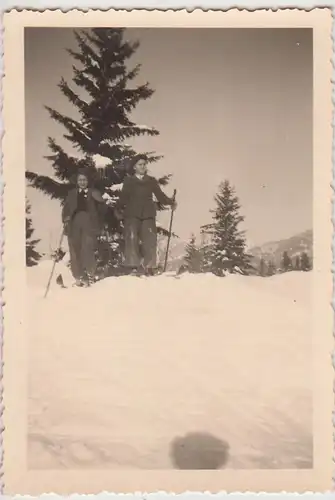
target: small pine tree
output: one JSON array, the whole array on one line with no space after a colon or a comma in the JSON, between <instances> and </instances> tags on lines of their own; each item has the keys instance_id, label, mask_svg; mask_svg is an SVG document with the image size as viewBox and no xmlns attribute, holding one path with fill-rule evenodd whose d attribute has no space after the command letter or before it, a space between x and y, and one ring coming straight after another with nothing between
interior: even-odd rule
<instances>
[{"instance_id":1,"label":"small pine tree","mask_svg":"<svg viewBox=\"0 0 335 500\"><path fill-rule=\"evenodd\" d=\"M65 131L63 137L67 140L70 150L78 152L79 157L65 151L62 146L49 136L48 142L50 153L47 157L54 171L54 176L50 177L31 172L26 172L26 177L32 186L40 190L53 199L58 199L62 204L73 184L73 180L80 167L87 167L91 173L96 187L112 196L117 201L124 178L128 173L129 160L137 153L129 144L132 138L142 136L155 136L159 133L155 128L136 124L131 118L133 110L142 102L150 98L154 92L147 83L135 86L134 81L139 73L140 65L129 68L129 61L140 45L136 42L127 42L124 37L126 31L122 28L96 28L89 30L74 31L78 49L66 51L79 65L73 65L73 76L71 85L62 78L59 84L60 91L73 107L72 116L66 116L52 108L45 107L51 118L64 127ZM119 263L122 250L122 223L116 217L111 206L104 216L104 230L101 235L99 248L104 248L102 260L110 260L111 267ZM146 157L149 162L155 162L159 157L147 152ZM168 182L169 177L165 176L158 180L163 186ZM100 261L100 266L107 263ZM101 168L101 158L104 164Z\"/></svg>"},{"instance_id":2,"label":"small pine tree","mask_svg":"<svg viewBox=\"0 0 335 500\"><path fill-rule=\"evenodd\" d=\"M275 264L273 260L270 260L267 267L267 276L272 276L277 273L276 272L277 270Z\"/></svg>"},{"instance_id":3,"label":"small pine tree","mask_svg":"<svg viewBox=\"0 0 335 500\"><path fill-rule=\"evenodd\" d=\"M27 199L26 201L26 258L26 266L29 267L37 265L42 256L36 249L36 245L41 241L38 239L32 239L34 231L32 224L32 220L30 215L31 211L31 207Z\"/></svg>"},{"instance_id":4,"label":"small pine tree","mask_svg":"<svg viewBox=\"0 0 335 500\"><path fill-rule=\"evenodd\" d=\"M259 270L259 275L263 277L267 275L267 268L266 263L263 257L260 259Z\"/></svg>"},{"instance_id":5,"label":"small pine tree","mask_svg":"<svg viewBox=\"0 0 335 500\"><path fill-rule=\"evenodd\" d=\"M307 253L305 252L304 251L301 255L300 264L302 272L303 271L310 271L312 268L311 261Z\"/></svg>"},{"instance_id":6,"label":"small pine tree","mask_svg":"<svg viewBox=\"0 0 335 500\"><path fill-rule=\"evenodd\" d=\"M213 222L206 227L207 232L211 235L211 245L209 253L212 272L217 275L224 276L226 272L248 274L252 267L250 263L250 257L246 252L246 241L244 232L239 229L240 224L244 221L244 217L240 215L240 205L234 189L230 184L228 180L220 184L218 192L215 197L216 209L211 211L213 219Z\"/></svg>"},{"instance_id":7,"label":"small pine tree","mask_svg":"<svg viewBox=\"0 0 335 500\"><path fill-rule=\"evenodd\" d=\"M201 253L199 249L196 244L196 239L194 235L192 235L185 249L185 255L184 259L185 265L187 269L190 273L201 273Z\"/></svg>"},{"instance_id":8,"label":"small pine tree","mask_svg":"<svg viewBox=\"0 0 335 500\"><path fill-rule=\"evenodd\" d=\"M287 272L292 270L292 262L290 257L287 251L285 251L283 252L282 263L282 268L281 266L282 272Z\"/></svg>"},{"instance_id":9,"label":"small pine tree","mask_svg":"<svg viewBox=\"0 0 335 500\"><path fill-rule=\"evenodd\" d=\"M299 271L301 270L301 259L300 255L297 255L295 259L294 270Z\"/></svg>"}]
</instances>

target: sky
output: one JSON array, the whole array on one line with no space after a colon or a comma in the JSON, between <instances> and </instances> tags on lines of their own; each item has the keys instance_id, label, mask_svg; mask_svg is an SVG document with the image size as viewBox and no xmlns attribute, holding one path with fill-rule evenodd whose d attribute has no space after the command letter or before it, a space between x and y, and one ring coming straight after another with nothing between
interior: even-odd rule
<instances>
[{"instance_id":1,"label":"sky","mask_svg":"<svg viewBox=\"0 0 335 500\"><path fill-rule=\"evenodd\" d=\"M126 38L140 41L140 47L130 62L143 65L137 83L149 82L155 92L152 98L139 104L132 116L138 123L156 127L161 135L151 138L137 138L132 142L139 151L155 151L165 157L150 168L153 175L172 174L172 179L166 191L169 196L176 187L178 206L174 220L174 231L183 239L188 239L193 232L198 234L200 226L210 221L209 210L215 207L213 199L220 182L227 179L234 185L241 204L248 244L252 246L289 237L312 227L313 152L312 147L313 77L313 50L312 29L205 29L141 28L126 30ZM51 163L43 157L48 154L47 139L49 135L67 149L62 127L50 119L44 104L70 116L75 112L57 86L62 76L71 83L73 61L65 49L76 47L72 28L26 28L25 41L26 169L48 175L52 174ZM44 252L55 249L61 231L60 203L29 187L27 193L31 206L36 238L41 238L39 249ZM166 211L159 220L167 226L170 215Z\"/></svg>"}]
</instances>

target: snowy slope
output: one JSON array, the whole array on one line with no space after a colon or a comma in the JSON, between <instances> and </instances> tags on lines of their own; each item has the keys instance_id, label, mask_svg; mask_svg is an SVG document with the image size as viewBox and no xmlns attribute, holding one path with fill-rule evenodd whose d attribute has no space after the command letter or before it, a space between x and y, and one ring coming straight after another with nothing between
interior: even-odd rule
<instances>
[{"instance_id":1,"label":"snowy slope","mask_svg":"<svg viewBox=\"0 0 335 500\"><path fill-rule=\"evenodd\" d=\"M289 273L267 279L237 276L220 279L210 275L183 275L178 279L165 276L146 279L127 277L105 279L90 289L60 289L53 286L47 299L42 297L51 262L29 269L29 390L29 466L33 468L116 468L155 469L220 467L233 468L311 468L312 446L311 354L311 299L309 293L313 273Z\"/></svg>"}]
</instances>

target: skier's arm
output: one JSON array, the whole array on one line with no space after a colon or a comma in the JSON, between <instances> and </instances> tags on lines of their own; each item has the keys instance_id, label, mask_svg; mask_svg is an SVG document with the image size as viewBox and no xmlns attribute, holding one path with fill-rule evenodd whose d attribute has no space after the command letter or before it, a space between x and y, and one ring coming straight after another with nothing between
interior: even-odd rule
<instances>
[{"instance_id":1,"label":"skier's arm","mask_svg":"<svg viewBox=\"0 0 335 500\"><path fill-rule=\"evenodd\" d=\"M166 195L162 190L157 180L153 178L153 192L157 199L160 204L165 205L173 206L175 205L175 201L171 198Z\"/></svg>"},{"instance_id":2,"label":"skier's arm","mask_svg":"<svg viewBox=\"0 0 335 500\"><path fill-rule=\"evenodd\" d=\"M92 196L95 201L99 203L105 203L105 200L101 194L99 190L94 189L93 191L92 189Z\"/></svg>"},{"instance_id":3,"label":"skier's arm","mask_svg":"<svg viewBox=\"0 0 335 500\"><path fill-rule=\"evenodd\" d=\"M116 209L123 209L125 206L128 200L129 196L129 188L130 186L129 179L127 176L124 180L120 195L115 206Z\"/></svg>"}]
</instances>

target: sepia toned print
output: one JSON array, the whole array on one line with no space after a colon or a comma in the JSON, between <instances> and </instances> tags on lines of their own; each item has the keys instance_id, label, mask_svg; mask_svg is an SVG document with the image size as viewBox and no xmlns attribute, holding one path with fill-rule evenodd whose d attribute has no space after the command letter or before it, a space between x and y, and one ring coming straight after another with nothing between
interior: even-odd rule
<instances>
[{"instance_id":1,"label":"sepia toned print","mask_svg":"<svg viewBox=\"0 0 335 500\"><path fill-rule=\"evenodd\" d=\"M101 491L323 491L332 488L332 413L331 207L331 13L326 8L311 11L245 12L116 12L12 12L5 15L4 160L6 235L4 262L5 415L5 493L97 493Z\"/></svg>"}]
</instances>

